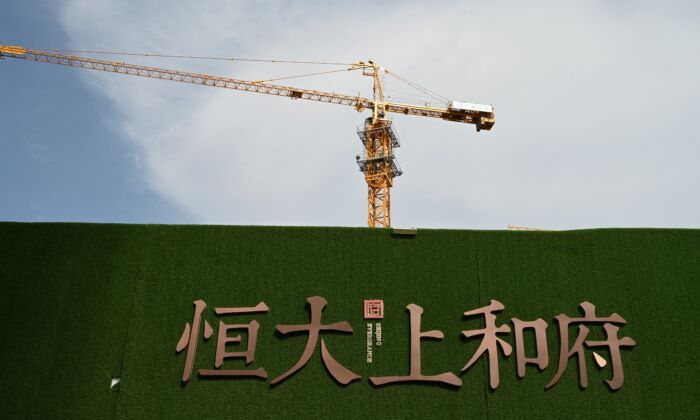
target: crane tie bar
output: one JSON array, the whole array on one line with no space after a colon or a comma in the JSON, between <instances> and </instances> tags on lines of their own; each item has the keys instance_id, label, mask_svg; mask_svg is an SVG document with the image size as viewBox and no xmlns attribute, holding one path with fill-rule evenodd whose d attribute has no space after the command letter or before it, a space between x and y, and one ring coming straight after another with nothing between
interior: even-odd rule
<instances>
[{"instance_id":1,"label":"crane tie bar","mask_svg":"<svg viewBox=\"0 0 700 420\"><path fill-rule=\"evenodd\" d=\"M50 48L37 48L36 50L49 52L70 53L92 54L109 55L138 56L147 57L172 58L206 60L234 61L247 62L262 62L284 64L302 64L325 65L332 65L349 66L353 64L349 63L331 62L289 60L267 59L244 58L232 57L202 56L174 55L170 54L144 53L118 52L87 50L74 50Z\"/></svg>"}]
</instances>

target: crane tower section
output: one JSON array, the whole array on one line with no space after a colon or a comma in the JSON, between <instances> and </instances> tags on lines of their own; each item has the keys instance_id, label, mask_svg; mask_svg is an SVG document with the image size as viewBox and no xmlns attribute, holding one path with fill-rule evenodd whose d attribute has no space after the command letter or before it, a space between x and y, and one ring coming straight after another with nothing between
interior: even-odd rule
<instances>
[{"instance_id":1,"label":"crane tower section","mask_svg":"<svg viewBox=\"0 0 700 420\"><path fill-rule=\"evenodd\" d=\"M393 178L401 175L402 171L394 155L394 149L400 146L399 140L392 126L392 121L387 119L378 119L375 123L372 118L368 118L364 124L358 128L357 133L364 146L364 153L356 157L359 168L363 172L368 189L368 226L375 227L391 227L391 204L390 195L393 184Z\"/></svg>"}]
</instances>

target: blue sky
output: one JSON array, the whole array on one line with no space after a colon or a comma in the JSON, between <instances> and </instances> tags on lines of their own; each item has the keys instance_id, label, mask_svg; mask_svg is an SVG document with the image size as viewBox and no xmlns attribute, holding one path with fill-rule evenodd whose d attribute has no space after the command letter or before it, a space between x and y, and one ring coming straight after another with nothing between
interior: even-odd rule
<instances>
[{"instance_id":1,"label":"blue sky","mask_svg":"<svg viewBox=\"0 0 700 420\"><path fill-rule=\"evenodd\" d=\"M396 152L404 171L393 190L393 222L400 226L503 229L509 224L562 229L614 226L700 227L698 112L700 105L700 35L698 7L692 2L587 2L573 5L556 2L425 3L409 2L374 3L372 15L359 3L215 1L204 2L136 2L109 0L7 1L0 16L0 42L40 48L65 48L340 61L348 62L372 58L399 74L457 100L495 105L497 122L492 132L475 134L473 127L398 115L393 120L404 145ZM366 186L353 160L361 146L353 131L365 116L339 107L134 78L9 59L1 61L0 133L0 220L153 223L196 223L364 226ZM255 79L307 72L306 68L133 58L136 63ZM369 80L343 75L287 82L324 90L369 95ZM408 88L388 82L387 87L397 97Z\"/></svg>"},{"instance_id":2,"label":"blue sky","mask_svg":"<svg viewBox=\"0 0 700 420\"><path fill-rule=\"evenodd\" d=\"M0 123L3 127L0 144L0 220L25 221L121 222L130 223L188 223L192 219L145 187L141 175L127 158L128 148L105 116L111 110L107 101L87 89L78 72L57 66L53 68L3 59L0 63L3 91L0 103ZM0 15L0 31L3 43L45 47L68 45L65 33L57 21L58 3L38 1L6 2Z\"/></svg>"}]
</instances>

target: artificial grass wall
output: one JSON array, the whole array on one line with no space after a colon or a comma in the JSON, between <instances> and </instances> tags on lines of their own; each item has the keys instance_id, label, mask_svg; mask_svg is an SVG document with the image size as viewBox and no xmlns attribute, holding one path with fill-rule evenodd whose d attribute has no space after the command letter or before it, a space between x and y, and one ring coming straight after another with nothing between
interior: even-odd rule
<instances>
[{"instance_id":1,"label":"artificial grass wall","mask_svg":"<svg viewBox=\"0 0 700 420\"><path fill-rule=\"evenodd\" d=\"M123 418L385 417L594 418L699 418L697 394L700 389L697 334L700 269L700 230L615 229L550 232L420 230L415 238L393 237L389 231L352 228L44 224L0 223L0 411L2 417ZM602 381L611 377L610 365L599 371L587 349L588 389L579 388L576 362L573 358L559 383L547 391L544 386L556 373L560 348L555 314L580 315L578 305L585 300L596 304L598 317L617 312L628 321L619 334L636 340L635 348L623 351L624 387L612 393ZM462 374L460 370L479 346L480 339L464 340L460 331L482 327L481 318L462 318L462 313L488 304L491 298L501 301L506 309L498 314L497 323L511 325L510 318L533 320L540 317L548 321L549 366L542 372L530 366L523 380L516 377L515 353L500 360L500 387L489 390L486 357ZM309 363L289 379L271 388L269 380L287 371L300 357L308 335L283 336L274 332L276 324L308 324L307 297L325 296L324 324L346 320L355 328L353 334L322 334L334 358L363 377L347 386L337 385L322 365L319 347ZM254 319L260 323L255 359L249 368L265 367L269 379L218 379L197 377L197 368L213 369L218 321L244 324ZM372 387L367 377L409 374L409 302L423 306L422 330L441 329L445 339L421 341L423 374L454 372L464 381L460 389L420 383ZM216 329L211 341L199 340L194 374L187 385L180 383L186 354L174 351L186 322L192 322L195 298L208 303L203 317ZM382 347L374 347L373 364L366 363L366 322L362 317L363 299L385 299ZM253 306L262 300L271 308L267 313L216 317L214 307ZM246 369L242 359L226 359L224 369ZM591 326L591 338L602 339L601 326ZM112 376L122 377L120 386L109 389ZM534 340L529 339L528 354L534 352ZM513 345L513 332L502 338Z\"/></svg>"}]
</instances>

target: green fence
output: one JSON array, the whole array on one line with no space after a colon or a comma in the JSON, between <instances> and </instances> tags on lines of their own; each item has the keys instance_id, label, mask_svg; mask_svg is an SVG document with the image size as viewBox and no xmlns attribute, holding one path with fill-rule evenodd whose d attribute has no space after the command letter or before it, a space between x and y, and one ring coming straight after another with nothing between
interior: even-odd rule
<instances>
[{"instance_id":1,"label":"green fence","mask_svg":"<svg viewBox=\"0 0 700 420\"><path fill-rule=\"evenodd\" d=\"M611 229L551 232L419 230L416 237L392 236L389 230L348 228L121 225L0 223L0 362L0 411L3 417L118 418L240 418L269 417L496 418L699 418L698 312L695 307L700 291L700 230ZM544 388L557 372L560 344L556 315L580 316L579 303L594 303L600 318L616 312L628 322L620 330L620 337L632 337L637 345L621 352L625 386L613 393L603 381L611 377L611 352L602 347L595 351L609 362L605 368L596 367L590 347L584 353L589 386L582 390L574 356L560 381L550 389ZM542 371L530 364L523 379L517 378L515 350L508 358L499 353L499 388L490 390L487 356L461 373L482 340L464 338L462 331L482 328L483 317L464 317L463 312L486 306L494 298L505 306L495 323L512 327L511 318L547 321L549 365ZM323 365L319 341L310 362L290 378L272 387L270 381L293 367L304 350L309 334L284 335L274 331L277 324L309 324L307 299L319 295L328 301L322 320L327 324L347 320L353 333L320 333L333 358L363 378L344 386L337 384ZM254 360L248 365L240 358L225 359L222 369L266 369L269 378L203 377L198 369L214 369L219 322L243 324L254 320L260 324ZM413 303L423 307L421 330L442 330L445 339L420 341L423 375L452 372L462 380L462 387L428 383L401 383L376 387L368 377L409 375L410 329L407 305ZM196 299L208 304L202 316L214 329L213 337L205 342L201 325L192 376L186 385L181 380L188 351L175 352L186 323L192 324ZM363 317L363 299L384 299L381 347L372 342L372 363L367 362L367 322ZM270 309L265 313L216 315L215 307L252 307L263 300ZM242 342L229 344L227 351L242 351L248 346L245 331L230 330L229 338L242 333ZM590 324L590 339L601 340L605 337L600 324ZM535 352L534 336L526 335L525 348L530 357ZM499 336L512 345L513 332ZM113 376L122 381L110 389ZM571 345L578 331L570 329Z\"/></svg>"}]
</instances>

